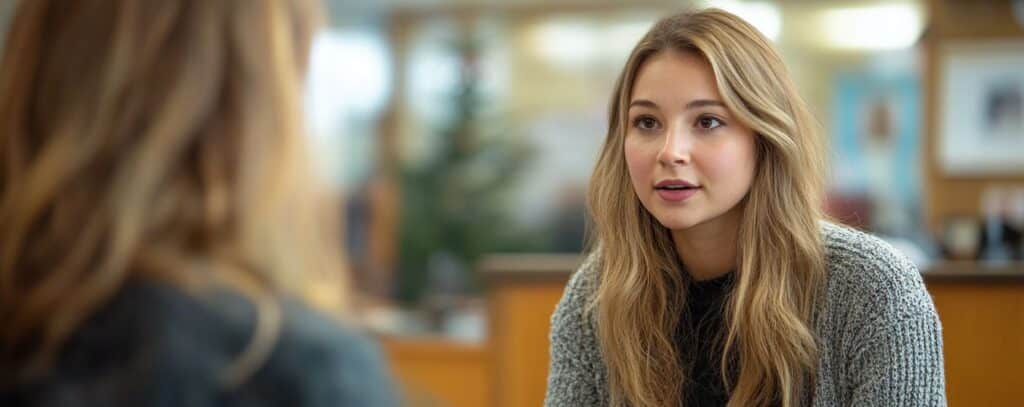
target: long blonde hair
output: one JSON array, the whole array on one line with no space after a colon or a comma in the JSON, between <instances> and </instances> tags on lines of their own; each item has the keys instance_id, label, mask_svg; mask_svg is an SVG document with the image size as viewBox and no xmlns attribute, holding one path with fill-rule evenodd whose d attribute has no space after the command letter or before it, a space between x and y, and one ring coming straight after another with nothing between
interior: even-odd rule
<instances>
[{"instance_id":1,"label":"long blonde hair","mask_svg":"<svg viewBox=\"0 0 1024 407\"><path fill-rule=\"evenodd\" d=\"M824 253L819 230L821 194L824 174L824 145L815 123L772 45L754 28L736 16L720 10L712 9L670 16L656 23L634 48L618 80L610 103L608 132L590 183L588 198L599 255L600 279L589 309L594 313L601 351L607 367L612 405L658 406L679 405L686 378L679 357L690 350L677 348L674 336L685 301L687 279L673 245L671 233L643 207L632 188L624 158L623 146L633 83L642 64L653 55L670 50L698 52L711 64L720 94L731 113L755 132L756 174L749 193L740 204L745 206L737 236L736 278L724 311L722 378L730 394L729 406L780 404L787 407L801 404L812 387L817 363L817 348L811 320L815 303L825 278Z\"/></svg>"},{"instance_id":2,"label":"long blonde hair","mask_svg":"<svg viewBox=\"0 0 1024 407\"><path fill-rule=\"evenodd\" d=\"M235 385L253 371L268 353L280 327L279 296L293 294L343 317L346 293L341 246L330 213L337 211L324 191L312 180L302 127L300 91L320 10L316 0L189 0L167 1L121 0L34 0L20 2L7 37L0 72L0 261L0 356L4 366L17 366L16 376L31 377L47 370L67 337L131 279L164 280L190 292L215 284L239 290L258 306L258 327L249 346L225 372L225 382Z\"/></svg>"}]
</instances>

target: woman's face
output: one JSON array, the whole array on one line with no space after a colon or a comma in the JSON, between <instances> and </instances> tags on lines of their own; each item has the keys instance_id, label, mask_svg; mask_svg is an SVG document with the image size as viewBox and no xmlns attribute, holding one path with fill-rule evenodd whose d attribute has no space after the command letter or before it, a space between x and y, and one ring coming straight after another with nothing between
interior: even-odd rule
<instances>
[{"instance_id":1,"label":"woman's face","mask_svg":"<svg viewBox=\"0 0 1024 407\"><path fill-rule=\"evenodd\" d=\"M738 204L750 189L755 169L754 133L733 117L722 101L712 69L702 56L694 52L664 51L651 56L641 67L635 80L629 106L624 152L634 190L644 206L661 224L672 230L680 231L706 223L732 217L735 221L741 212Z\"/></svg>"}]
</instances>

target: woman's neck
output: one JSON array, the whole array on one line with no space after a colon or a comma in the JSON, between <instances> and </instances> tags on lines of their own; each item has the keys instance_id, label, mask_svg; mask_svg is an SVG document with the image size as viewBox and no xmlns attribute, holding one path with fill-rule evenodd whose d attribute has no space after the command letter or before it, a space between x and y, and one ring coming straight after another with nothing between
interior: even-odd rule
<instances>
[{"instance_id":1,"label":"woman's neck","mask_svg":"<svg viewBox=\"0 0 1024 407\"><path fill-rule=\"evenodd\" d=\"M740 208L734 208L721 216L690 228L678 230L671 230L677 255L685 266L686 270L692 278L698 281L710 280L724 275L735 269L736 265L738 248L736 238L739 225Z\"/></svg>"}]
</instances>

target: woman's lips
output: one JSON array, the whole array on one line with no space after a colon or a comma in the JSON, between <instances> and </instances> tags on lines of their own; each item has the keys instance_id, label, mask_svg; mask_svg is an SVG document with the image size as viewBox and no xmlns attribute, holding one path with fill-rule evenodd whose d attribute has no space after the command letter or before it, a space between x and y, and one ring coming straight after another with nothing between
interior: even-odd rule
<instances>
[{"instance_id":1,"label":"woman's lips","mask_svg":"<svg viewBox=\"0 0 1024 407\"><path fill-rule=\"evenodd\" d=\"M656 188L658 195L663 199L670 202L680 202L688 199L697 193L700 189L700 187L693 187L691 188L686 188L682 189L674 188Z\"/></svg>"}]
</instances>

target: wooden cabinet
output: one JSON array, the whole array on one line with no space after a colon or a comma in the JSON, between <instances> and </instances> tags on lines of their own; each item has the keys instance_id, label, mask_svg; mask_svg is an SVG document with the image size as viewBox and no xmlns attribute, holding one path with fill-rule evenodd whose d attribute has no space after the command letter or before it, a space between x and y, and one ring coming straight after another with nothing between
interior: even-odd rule
<instances>
[{"instance_id":1,"label":"wooden cabinet","mask_svg":"<svg viewBox=\"0 0 1024 407\"><path fill-rule=\"evenodd\" d=\"M413 337L383 337L380 342L407 406L412 407L472 407L492 405L494 380L491 369L490 356L486 345L465 343L433 338Z\"/></svg>"},{"instance_id":2,"label":"wooden cabinet","mask_svg":"<svg viewBox=\"0 0 1024 407\"><path fill-rule=\"evenodd\" d=\"M549 360L549 342L548 338L551 316L562 294L571 272L579 265L579 256L548 255L533 255L529 256L494 256L482 262L481 269L489 286L489 318L492 349L494 353L495 407L542 406L544 398Z\"/></svg>"}]
</instances>

